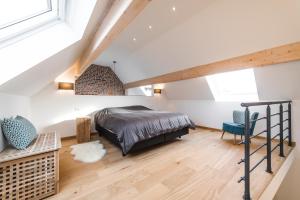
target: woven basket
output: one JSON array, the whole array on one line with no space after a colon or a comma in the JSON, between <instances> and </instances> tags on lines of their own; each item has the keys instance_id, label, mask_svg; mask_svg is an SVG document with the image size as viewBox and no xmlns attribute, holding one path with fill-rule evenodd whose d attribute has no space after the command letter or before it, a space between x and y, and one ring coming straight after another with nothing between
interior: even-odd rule
<instances>
[{"instance_id":1,"label":"woven basket","mask_svg":"<svg viewBox=\"0 0 300 200\"><path fill-rule=\"evenodd\" d=\"M59 157L58 150L60 143L58 146L57 143L58 139L55 133L50 133L48 134L40 135L34 144L31 145L31 150L26 153L23 151L14 150L10 149L1 153L2 158L5 159L5 155L11 159L5 161L0 163L0 199L5 200L41 199L57 193L58 189L59 171L58 172L59 162L58 163ZM45 148L46 144L51 144L52 148ZM13 154L16 156L14 160ZM42 152L41 148L45 149ZM19 157L21 153L22 157Z\"/></svg>"}]
</instances>

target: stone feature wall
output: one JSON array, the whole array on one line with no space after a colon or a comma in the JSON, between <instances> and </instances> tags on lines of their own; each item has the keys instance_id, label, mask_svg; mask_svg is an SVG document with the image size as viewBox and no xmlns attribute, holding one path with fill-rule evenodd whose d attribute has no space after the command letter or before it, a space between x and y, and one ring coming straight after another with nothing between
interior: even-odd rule
<instances>
[{"instance_id":1,"label":"stone feature wall","mask_svg":"<svg viewBox=\"0 0 300 200\"><path fill-rule=\"evenodd\" d=\"M121 96L125 95L124 85L110 67L99 66L92 64L75 82L75 94L78 95L90 95L111 96Z\"/></svg>"}]
</instances>

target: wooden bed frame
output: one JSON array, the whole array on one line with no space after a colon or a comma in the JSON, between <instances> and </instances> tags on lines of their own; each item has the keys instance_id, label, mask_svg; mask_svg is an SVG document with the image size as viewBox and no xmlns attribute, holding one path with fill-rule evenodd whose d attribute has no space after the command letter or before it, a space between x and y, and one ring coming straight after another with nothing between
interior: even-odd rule
<instances>
[{"instance_id":1,"label":"wooden bed frame","mask_svg":"<svg viewBox=\"0 0 300 200\"><path fill-rule=\"evenodd\" d=\"M154 145L167 142L172 140L176 138L180 138L180 137L189 133L189 128L187 127L176 131L167 133L136 143L132 148L129 153L134 152L141 150ZM100 136L102 135L106 138L111 142L117 146L122 150L120 145L117 139L115 134L104 128L99 126L96 123L96 130L99 132ZM123 151L122 153L125 157L128 153L126 155Z\"/></svg>"}]
</instances>

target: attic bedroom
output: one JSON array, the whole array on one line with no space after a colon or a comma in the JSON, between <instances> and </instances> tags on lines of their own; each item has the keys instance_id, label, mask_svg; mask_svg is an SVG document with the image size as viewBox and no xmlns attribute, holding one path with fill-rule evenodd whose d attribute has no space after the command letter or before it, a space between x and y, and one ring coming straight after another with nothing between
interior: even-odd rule
<instances>
[{"instance_id":1,"label":"attic bedroom","mask_svg":"<svg viewBox=\"0 0 300 200\"><path fill-rule=\"evenodd\" d=\"M47 199L53 200L76 199L175 200L179 199L196 200L219 199L300 200L299 186L300 182L300 156L298 144L300 140L300 91L298 87L300 83L300 0L89 0L0 0L0 200Z\"/></svg>"}]
</instances>

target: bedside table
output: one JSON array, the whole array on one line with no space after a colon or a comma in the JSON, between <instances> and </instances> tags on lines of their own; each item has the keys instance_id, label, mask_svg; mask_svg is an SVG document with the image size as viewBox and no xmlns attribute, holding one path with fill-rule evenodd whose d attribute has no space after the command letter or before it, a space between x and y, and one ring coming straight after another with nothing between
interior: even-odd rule
<instances>
[{"instance_id":1,"label":"bedside table","mask_svg":"<svg viewBox=\"0 0 300 200\"><path fill-rule=\"evenodd\" d=\"M89 117L79 117L81 118L76 118L76 134L77 142L80 143L86 142L90 141L91 129L91 118Z\"/></svg>"}]
</instances>

